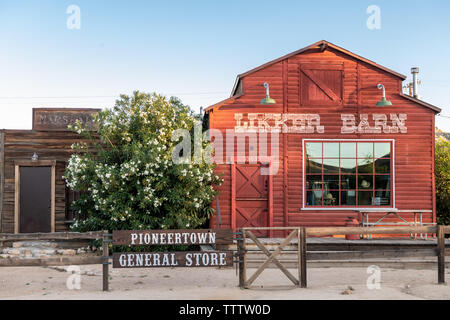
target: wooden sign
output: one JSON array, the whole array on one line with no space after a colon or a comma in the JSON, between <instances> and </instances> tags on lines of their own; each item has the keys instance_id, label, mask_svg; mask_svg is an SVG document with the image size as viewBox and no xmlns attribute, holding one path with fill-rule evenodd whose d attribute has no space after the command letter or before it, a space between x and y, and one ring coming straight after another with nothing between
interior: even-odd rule
<instances>
[{"instance_id":1,"label":"wooden sign","mask_svg":"<svg viewBox=\"0 0 450 320\"><path fill-rule=\"evenodd\" d=\"M182 229L178 230L113 230L113 244L116 245L189 245L214 244L231 244L233 241L233 234L231 229L209 229L187 230Z\"/></svg>"},{"instance_id":2,"label":"wooden sign","mask_svg":"<svg viewBox=\"0 0 450 320\"><path fill-rule=\"evenodd\" d=\"M281 133L317 133L322 134L326 132L326 127L320 124L321 119L319 114L269 113L234 113L235 123L234 131L238 133L263 133L268 132ZM407 133L407 125L406 127L407 114L392 114L384 114L372 114L371 117L367 114L359 114L360 119L356 119L355 114L341 114L341 121L342 123L341 132L343 134L364 133L379 134L399 133L403 134Z\"/></svg>"},{"instance_id":3,"label":"wooden sign","mask_svg":"<svg viewBox=\"0 0 450 320\"><path fill-rule=\"evenodd\" d=\"M76 109L70 108L33 108L33 130L38 131L68 131L68 125L73 125L78 120L92 130L94 130L94 123L92 117L93 114L97 113L102 109L93 109L91 108L87 109L80 108Z\"/></svg>"},{"instance_id":4,"label":"wooden sign","mask_svg":"<svg viewBox=\"0 0 450 320\"><path fill-rule=\"evenodd\" d=\"M218 267L233 266L233 255L231 251L214 251L192 252L157 252L135 253L113 253L113 268L140 268L163 267Z\"/></svg>"}]
</instances>

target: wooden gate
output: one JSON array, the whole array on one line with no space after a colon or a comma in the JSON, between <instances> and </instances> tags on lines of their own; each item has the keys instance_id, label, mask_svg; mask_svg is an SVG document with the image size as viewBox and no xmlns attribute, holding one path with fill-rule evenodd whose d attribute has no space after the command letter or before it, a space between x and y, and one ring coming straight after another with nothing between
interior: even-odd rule
<instances>
[{"instance_id":1,"label":"wooden gate","mask_svg":"<svg viewBox=\"0 0 450 320\"><path fill-rule=\"evenodd\" d=\"M271 215L269 211L269 197L271 193L269 189L270 180L268 175L261 175L262 164L242 164L236 165L232 165L233 190L232 194L233 212L233 229L249 227L267 227L271 226ZM268 230L256 231L256 235L260 237L265 237L269 236Z\"/></svg>"}]
</instances>

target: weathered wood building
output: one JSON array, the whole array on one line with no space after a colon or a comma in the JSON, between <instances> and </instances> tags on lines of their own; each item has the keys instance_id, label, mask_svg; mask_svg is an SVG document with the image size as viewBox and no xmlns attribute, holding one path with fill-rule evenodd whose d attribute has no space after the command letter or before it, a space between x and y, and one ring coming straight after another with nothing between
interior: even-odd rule
<instances>
[{"instance_id":1,"label":"weathered wood building","mask_svg":"<svg viewBox=\"0 0 450 320\"><path fill-rule=\"evenodd\" d=\"M71 147L73 143L80 141L79 135L68 130L67 126L79 120L86 124L92 121L91 115L100 109L36 108L33 111L33 125L32 130L0 130L0 232L9 233L44 232L67 231L72 215L70 206L74 195L66 186L62 177L65 171L67 161L73 151Z\"/></svg>"},{"instance_id":2,"label":"weathered wood building","mask_svg":"<svg viewBox=\"0 0 450 320\"><path fill-rule=\"evenodd\" d=\"M208 107L205 112L216 148L222 149L217 170L225 180L220 189L219 201L212 204L220 209L220 225L225 228L273 226L344 226L351 215L367 225L380 219L390 222L396 219L402 222L435 223L434 149L435 115L440 112L439 108L418 99L402 93L402 82L405 76L326 41L319 42L238 75L230 98ZM267 157L260 157L261 142L267 139ZM239 136L248 143L242 150L237 147ZM253 147L250 142L256 132L259 146ZM270 86L270 99L263 99L266 95L265 82ZM219 224L217 213L210 222L213 227ZM274 174L261 174L269 166ZM383 85L386 91L386 101L381 98Z\"/></svg>"}]
</instances>

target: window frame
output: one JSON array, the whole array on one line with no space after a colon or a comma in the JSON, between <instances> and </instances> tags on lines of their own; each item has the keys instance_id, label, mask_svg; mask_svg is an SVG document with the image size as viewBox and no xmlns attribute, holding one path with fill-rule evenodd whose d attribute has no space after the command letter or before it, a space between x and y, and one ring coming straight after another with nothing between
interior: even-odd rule
<instances>
[{"instance_id":1,"label":"window frame","mask_svg":"<svg viewBox=\"0 0 450 320\"><path fill-rule=\"evenodd\" d=\"M301 210L324 211L337 210L344 211L354 210L361 211L365 210L370 211L377 211L396 210L395 197L395 139L312 139L304 138L302 141L302 193L303 198ZM306 203L307 196L306 179L307 176L306 171L306 161L307 157L306 152L306 142L319 142L323 143L332 142L353 142L357 143L362 142L387 142L391 143L391 164L390 168L391 172L390 174L391 178L391 205L387 206L356 206L358 205L350 206L344 206L340 205L334 206L324 206L323 204L320 206L307 206ZM340 184L339 186L339 191L343 190ZM323 166L322 168L322 176L323 174ZM342 173L338 173L339 177ZM341 195L339 192L339 196L341 199ZM323 160L323 153L322 158Z\"/></svg>"}]
</instances>

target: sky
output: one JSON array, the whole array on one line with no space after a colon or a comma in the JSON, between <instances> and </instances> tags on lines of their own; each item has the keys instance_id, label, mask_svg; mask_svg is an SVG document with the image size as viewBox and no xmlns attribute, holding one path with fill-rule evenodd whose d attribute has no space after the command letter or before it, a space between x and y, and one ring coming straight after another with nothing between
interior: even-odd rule
<instances>
[{"instance_id":1,"label":"sky","mask_svg":"<svg viewBox=\"0 0 450 320\"><path fill-rule=\"evenodd\" d=\"M32 107L112 107L119 94L129 94L136 90L177 96L196 111L229 97L236 75L320 40L326 40L405 75L410 79L410 68L417 65L420 69L419 93L422 100L442 108L441 116L436 117L437 126L446 131L450 131L450 21L450 0L415 1L348 0L344 1L256 0L166 0L162 1L82 0L0 0L0 129L30 129L32 124ZM369 28L366 23L374 13L366 10L374 4L380 9L379 28ZM68 9L73 5L79 8L79 13Z\"/></svg>"}]
</instances>

